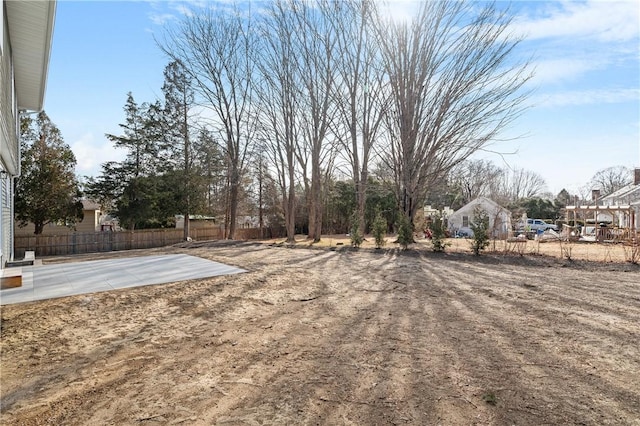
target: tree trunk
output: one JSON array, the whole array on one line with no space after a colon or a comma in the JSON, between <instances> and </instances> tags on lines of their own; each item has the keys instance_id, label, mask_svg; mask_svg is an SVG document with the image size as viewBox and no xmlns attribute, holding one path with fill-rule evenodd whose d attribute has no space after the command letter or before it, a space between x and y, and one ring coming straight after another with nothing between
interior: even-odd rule
<instances>
[{"instance_id":1,"label":"tree trunk","mask_svg":"<svg viewBox=\"0 0 640 426\"><path fill-rule=\"evenodd\" d=\"M287 242L290 243L295 243L295 198L294 175L294 171L293 167L289 167L289 182L288 195L286 198L286 203L285 218L286 222Z\"/></svg>"},{"instance_id":2,"label":"tree trunk","mask_svg":"<svg viewBox=\"0 0 640 426\"><path fill-rule=\"evenodd\" d=\"M184 141L184 150L183 155L184 159L185 181L185 207L184 236L184 240L188 241L190 237L190 202L191 180L191 174L190 143L188 128L189 127L188 118L188 106L187 90L182 90L183 96L182 101L183 105L182 114L182 134Z\"/></svg>"},{"instance_id":3,"label":"tree trunk","mask_svg":"<svg viewBox=\"0 0 640 426\"><path fill-rule=\"evenodd\" d=\"M239 188L237 182L231 185L230 197L229 214L229 230L228 234L227 239L231 240L235 239L235 234L237 219L238 192Z\"/></svg>"},{"instance_id":4,"label":"tree trunk","mask_svg":"<svg viewBox=\"0 0 640 426\"><path fill-rule=\"evenodd\" d=\"M264 238L264 231L263 208L263 182L264 178L263 169L262 157L260 157L258 182L259 186L258 201L259 215L259 219L260 239Z\"/></svg>"},{"instance_id":5,"label":"tree trunk","mask_svg":"<svg viewBox=\"0 0 640 426\"><path fill-rule=\"evenodd\" d=\"M190 217L189 200L187 199L185 208L184 217L184 232L183 236L185 241L188 241L190 236Z\"/></svg>"},{"instance_id":6,"label":"tree trunk","mask_svg":"<svg viewBox=\"0 0 640 426\"><path fill-rule=\"evenodd\" d=\"M316 229L315 225L316 219L316 206L314 197L310 193L308 204L308 235L308 239L314 242L316 241Z\"/></svg>"},{"instance_id":7,"label":"tree trunk","mask_svg":"<svg viewBox=\"0 0 640 426\"><path fill-rule=\"evenodd\" d=\"M321 179L322 179L319 161L319 152L318 155L313 158L312 170L311 191L310 197L311 201L311 207L309 219L309 238L313 240L313 242L318 242L321 240L322 226L322 213L323 209L322 198L322 190Z\"/></svg>"},{"instance_id":8,"label":"tree trunk","mask_svg":"<svg viewBox=\"0 0 640 426\"><path fill-rule=\"evenodd\" d=\"M367 194L366 195L367 187L367 180L368 178L366 170L363 169L361 177L358 182L356 188L356 193L357 211L359 222L359 230L361 235L365 234L366 227L365 218L365 213Z\"/></svg>"},{"instance_id":9,"label":"tree trunk","mask_svg":"<svg viewBox=\"0 0 640 426\"><path fill-rule=\"evenodd\" d=\"M239 191L240 179L239 172L236 166L232 164L231 171L231 175L229 205L229 231L227 239L231 240L235 239L235 235L237 220L237 211L239 195Z\"/></svg>"}]
</instances>

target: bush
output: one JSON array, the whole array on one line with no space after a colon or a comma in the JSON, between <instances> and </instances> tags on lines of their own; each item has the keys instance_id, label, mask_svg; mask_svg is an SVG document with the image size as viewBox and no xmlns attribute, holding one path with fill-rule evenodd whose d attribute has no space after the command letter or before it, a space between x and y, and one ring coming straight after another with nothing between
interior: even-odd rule
<instances>
[{"instance_id":1,"label":"bush","mask_svg":"<svg viewBox=\"0 0 640 426\"><path fill-rule=\"evenodd\" d=\"M443 226L443 220L441 216L437 214L432 222L431 227L431 236L432 248L434 252L444 252L446 247L448 244L444 242L446 235L445 230Z\"/></svg>"},{"instance_id":2,"label":"bush","mask_svg":"<svg viewBox=\"0 0 640 426\"><path fill-rule=\"evenodd\" d=\"M350 240L353 247L359 248L362 243L364 239L363 235L360 232L360 222L357 211L352 214L351 219Z\"/></svg>"},{"instance_id":3,"label":"bush","mask_svg":"<svg viewBox=\"0 0 640 426\"><path fill-rule=\"evenodd\" d=\"M625 256L625 260L630 263L635 264L640 263L640 242L634 238L629 245L623 245L623 248Z\"/></svg>"},{"instance_id":4,"label":"bush","mask_svg":"<svg viewBox=\"0 0 640 426\"><path fill-rule=\"evenodd\" d=\"M409 244L413 243L413 232L412 227L409 220L403 212L401 212L398 225L398 234L397 241L401 246L405 250L407 250Z\"/></svg>"},{"instance_id":5,"label":"bush","mask_svg":"<svg viewBox=\"0 0 640 426\"><path fill-rule=\"evenodd\" d=\"M385 237L387 229L387 225L386 218L385 220L378 211L374 220L372 232L375 239L375 244L378 249L384 246L386 242Z\"/></svg>"},{"instance_id":6,"label":"bush","mask_svg":"<svg viewBox=\"0 0 640 426\"><path fill-rule=\"evenodd\" d=\"M485 210L478 207L474 211L474 221L470 225L471 228L474 234L471 244L472 251L477 257L489 244L489 235L488 231L489 227L489 218Z\"/></svg>"}]
</instances>

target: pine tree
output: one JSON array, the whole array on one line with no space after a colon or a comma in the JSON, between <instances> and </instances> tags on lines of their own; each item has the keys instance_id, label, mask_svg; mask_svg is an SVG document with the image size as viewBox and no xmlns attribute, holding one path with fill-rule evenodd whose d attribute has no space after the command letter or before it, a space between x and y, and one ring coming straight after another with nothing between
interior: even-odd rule
<instances>
[{"instance_id":1,"label":"pine tree","mask_svg":"<svg viewBox=\"0 0 640 426\"><path fill-rule=\"evenodd\" d=\"M357 210L352 213L351 217L350 240L353 247L359 248L363 241L364 237L361 231L360 221L360 217Z\"/></svg>"},{"instance_id":2,"label":"pine tree","mask_svg":"<svg viewBox=\"0 0 640 426\"><path fill-rule=\"evenodd\" d=\"M169 142L169 146L173 147L172 155L177 167L182 173L182 178L178 188L180 188L181 210L185 218L184 223L184 240L189 239L189 219L192 209L191 203L194 196L194 180L192 159L193 155L190 139L189 111L195 100L190 78L183 65L180 61L172 61L166 67L164 73L165 81L162 89L165 97L164 116L166 127L166 137Z\"/></svg>"},{"instance_id":3,"label":"pine tree","mask_svg":"<svg viewBox=\"0 0 640 426\"><path fill-rule=\"evenodd\" d=\"M407 250L409 245L414 242L413 239L413 233L411 224L407 216L401 213L399 217L398 232L397 241L401 246L405 250Z\"/></svg>"},{"instance_id":4,"label":"pine tree","mask_svg":"<svg viewBox=\"0 0 640 426\"><path fill-rule=\"evenodd\" d=\"M198 137L194 141L194 151L198 153L198 156L194 158L193 166L198 172L193 174L199 179L198 185L202 187L204 209L207 214L214 216L224 216L226 209L226 195L228 192L228 181L226 173L228 168L225 155L211 132L203 129L198 133Z\"/></svg>"},{"instance_id":5,"label":"pine tree","mask_svg":"<svg viewBox=\"0 0 640 426\"><path fill-rule=\"evenodd\" d=\"M384 246L386 242L385 237L387 229L387 222L378 211L375 218L373 225L373 236L374 234L376 248L380 249Z\"/></svg>"},{"instance_id":6,"label":"pine tree","mask_svg":"<svg viewBox=\"0 0 640 426\"><path fill-rule=\"evenodd\" d=\"M119 125L123 130L123 134L118 136L110 134L106 134L107 138L112 141L117 148L125 149L127 153L126 159L123 163L124 168L133 178L144 175L148 175L151 164L155 163L156 153L151 142L147 138L145 132L146 124L144 114L145 106L140 107L135 100L131 92L128 92L124 109L125 113L125 123Z\"/></svg>"},{"instance_id":7,"label":"pine tree","mask_svg":"<svg viewBox=\"0 0 640 426\"><path fill-rule=\"evenodd\" d=\"M125 122L119 126L124 130L121 135L106 134L106 137L113 142L116 147L126 150L126 158L121 162L111 162L102 164L102 175L87 182L87 192L106 209L114 214L124 228L132 230L138 227L148 227L160 224L166 226L175 213L169 209L166 203L167 195L155 192L168 186L163 183L168 179L162 175L172 172L174 168L168 158L168 143L165 137L167 127L164 118L164 111L160 102L138 105L130 91L125 104Z\"/></svg>"},{"instance_id":8,"label":"pine tree","mask_svg":"<svg viewBox=\"0 0 640 426\"><path fill-rule=\"evenodd\" d=\"M444 241L446 236L445 231L443 224L443 219L441 215L436 215L433 219L431 226L431 236L432 248L434 252L444 252L448 244Z\"/></svg>"},{"instance_id":9,"label":"pine tree","mask_svg":"<svg viewBox=\"0 0 640 426\"><path fill-rule=\"evenodd\" d=\"M478 207L474 208L474 219L470 225L474 235L471 241L471 246L473 253L477 256L485 249L489 246L489 217L485 210Z\"/></svg>"}]
</instances>

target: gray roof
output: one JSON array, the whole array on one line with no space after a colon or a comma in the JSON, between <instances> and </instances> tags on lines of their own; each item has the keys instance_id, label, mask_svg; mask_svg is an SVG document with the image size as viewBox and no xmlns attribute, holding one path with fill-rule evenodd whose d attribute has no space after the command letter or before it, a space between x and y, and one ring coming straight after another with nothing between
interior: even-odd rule
<instances>
[{"instance_id":1,"label":"gray roof","mask_svg":"<svg viewBox=\"0 0 640 426\"><path fill-rule=\"evenodd\" d=\"M623 199L630 198L633 200L627 200L627 202L632 201L636 201L640 200L640 185L633 184L629 184L618 190L602 198L602 202L606 204L607 201L613 201Z\"/></svg>"}]
</instances>

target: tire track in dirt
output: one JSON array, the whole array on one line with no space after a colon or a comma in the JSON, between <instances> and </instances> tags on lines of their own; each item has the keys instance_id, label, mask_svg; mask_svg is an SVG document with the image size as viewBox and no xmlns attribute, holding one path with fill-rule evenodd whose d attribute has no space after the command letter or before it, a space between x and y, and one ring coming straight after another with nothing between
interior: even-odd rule
<instances>
[{"instance_id":1,"label":"tire track in dirt","mask_svg":"<svg viewBox=\"0 0 640 426\"><path fill-rule=\"evenodd\" d=\"M468 288L463 290L455 286L449 289L452 297L456 302L455 306L468 321L473 324L482 324L490 329L491 333L483 333L481 340L489 340L488 335L510 344L483 344L486 351L494 351L499 347L505 347L512 346L514 341L526 342L517 350L527 355L527 359L534 359L536 365L563 365L559 358L554 354L553 349L543 341L537 345L537 351L528 351L525 343L532 339L521 332L530 332L535 336L535 329L555 329L557 325L556 321L564 322L566 320L552 316L548 318L544 317L545 310L533 310L521 303L517 307L509 300L496 298L497 291L471 293ZM592 392L598 389L606 389L606 377L600 376L597 380L590 371L586 372L575 365L570 365L562 368L570 373L571 378L578 376L583 385L582 396L588 399ZM512 310L519 309L512 317L517 318L527 317L527 323L533 319L537 324L534 330L524 322L517 321L515 327L510 327L501 317L494 314L506 310ZM472 286L491 289L495 286L494 282L486 283L478 279L478 271L474 270L472 274L462 274L452 277L453 282L460 283L469 277L474 276ZM618 390L618 395L622 395L624 400L633 400L639 397L638 393L632 391L633 387ZM591 404L582 405L573 398L574 394L568 393L568 397L578 404L572 408L581 411L585 409L593 408ZM628 420L638 413L636 407L626 407ZM621 371L637 371L637 366L633 369L633 363L629 363ZM603 404L601 399L595 403L602 411L606 410L607 404ZM585 334L592 335L606 330L602 329L590 330ZM553 369L546 368L546 374L553 378ZM616 399L607 399L612 406L616 405ZM566 360L568 354L563 354L561 359ZM615 388L611 383L608 385L608 389ZM518 384L518 388L522 389L524 384ZM593 419L598 424L601 419ZM524 364L524 359L518 361ZM557 418L558 421L567 419ZM633 385L627 382L627 386ZM547 403L553 403L550 399Z\"/></svg>"},{"instance_id":2,"label":"tire track in dirt","mask_svg":"<svg viewBox=\"0 0 640 426\"><path fill-rule=\"evenodd\" d=\"M524 424L558 423L623 424L640 417L638 383L640 352L635 342L640 314L632 298L637 292L633 273L613 272L600 282L598 272L562 267L537 268L471 258L466 260L393 251L319 250L242 244L178 249L183 252L248 269L246 274L92 295L88 302L79 297L9 308L3 315L3 330L14 336L2 342L3 377L19 402L5 410L3 389L3 420L10 424L139 424L149 422L172 424ZM39 347L46 338L52 341L33 364L28 363L29 347ZM5 371L8 352L26 369ZM20 374L28 374L37 380L21 389ZM45 353L58 359L52 366L42 362ZM484 401L491 393L498 399L495 406ZM42 327L30 327L34 320L42 321Z\"/></svg>"},{"instance_id":3,"label":"tire track in dirt","mask_svg":"<svg viewBox=\"0 0 640 426\"><path fill-rule=\"evenodd\" d=\"M294 417L300 421L307 421L315 416L319 421L344 420L332 406L330 395L313 396L309 392L310 385L330 387L329 395L333 392L342 392L348 384L342 375L336 374L335 365L341 365L350 370L357 368L342 349L342 345L329 337L323 337L323 333L313 329L313 324L317 324L321 329L334 327L333 322L344 322L352 313L341 308L344 291L340 288L329 288L329 295L322 300L314 300L304 305L305 310L288 313L289 317L298 318L297 322L288 322L293 325L285 332L294 341L310 339L302 350L287 354L288 360L285 370L288 375L277 373L269 380L269 389L274 389L276 394L280 395L288 389L292 392L286 392L289 397L284 400L290 411L304 417ZM243 401L243 404L236 407L224 418L228 420L237 419L247 419L251 407L264 405L264 401L258 398L252 402ZM328 323L322 311L314 308L329 305L327 309L336 309L332 318ZM329 270L345 266L339 262L336 266L336 256L331 256L324 268ZM362 336L367 334L363 327L353 327L350 331ZM368 315L361 308L360 315ZM337 303L331 300L327 301L324 299L336 299Z\"/></svg>"}]
</instances>

